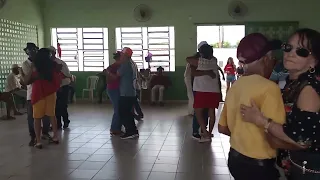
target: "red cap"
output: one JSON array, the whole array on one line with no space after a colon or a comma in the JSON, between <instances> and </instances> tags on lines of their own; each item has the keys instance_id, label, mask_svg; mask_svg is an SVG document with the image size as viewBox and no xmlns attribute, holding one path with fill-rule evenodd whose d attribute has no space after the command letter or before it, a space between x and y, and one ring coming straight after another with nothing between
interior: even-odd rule
<instances>
[{"instance_id":1,"label":"red cap","mask_svg":"<svg viewBox=\"0 0 320 180\"><path fill-rule=\"evenodd\" d=\"M248 64L260 59L262 57L268 53L269 51L273 49L271 43L263 34L259 33L253 33L244 37L240 42L237 49L237 57L239 61L245 64ZM245 59L243 60L240 59Z\"/></svg>"},{"instance_id":2,"label":"red cap","mask_svg":"<svg viewBox=\"0 0 320 180\"><path fill-rule=\"evenodd\" d=\"M131 57L133 53L132 49L131 49L128 47L124 47L121 52L129 57Z\"/></svg>"}]
</instances>

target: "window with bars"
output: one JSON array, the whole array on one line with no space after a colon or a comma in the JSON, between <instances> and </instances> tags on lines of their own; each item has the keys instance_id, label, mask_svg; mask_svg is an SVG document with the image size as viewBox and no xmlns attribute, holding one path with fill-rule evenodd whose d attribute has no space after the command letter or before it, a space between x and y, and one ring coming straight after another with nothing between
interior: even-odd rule
<instances>
[{"instance_id":1,"label":"window with bars","mask_svg":"<svg viewBox=\"0 0 320 180\"><path fill-rule=\"evenodd\" d=\"M117 50L121 50L124 47L129 47L133 50L133 54L132 59L137 65L139 69L145 68L144 69L148 68L148 63L144 60L149 51L153 55L150 64L151 71L155 71L159 66L163 67L165 71L175 71L175 48L174 27L170 26L165 26L163 27L122 27L116 28L116 45Z\"/></svg>"},{"instance_id":2,"label":"window with bars","mask_svg":"<svg viewBox=\"0 0 320 180\"><path fill-rule=\"evenodd\" d=\"M108 38L108 28L52 28L52 45L57 48L59 42L61 50L61 60L65 61L71 71L102 71L103 69L108 67L109 63Z\"/></svg>"}]
</instances>

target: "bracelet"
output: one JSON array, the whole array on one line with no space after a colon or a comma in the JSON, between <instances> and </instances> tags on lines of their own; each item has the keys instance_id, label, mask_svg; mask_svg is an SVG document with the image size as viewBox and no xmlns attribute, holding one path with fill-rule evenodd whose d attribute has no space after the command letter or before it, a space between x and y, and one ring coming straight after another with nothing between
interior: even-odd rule
<instances>
[{"instance_id":1,"label":"bracelet","mask_svg":"<svg viewBox=\"0 0 320 180\"><path fill-rule=\"evenodd\" d=\"M267 124L264 126L264 130L267 134L268 132L268 130L272 122L272 119L268 118L267 120Z\"/></svg>"}]
</instances>

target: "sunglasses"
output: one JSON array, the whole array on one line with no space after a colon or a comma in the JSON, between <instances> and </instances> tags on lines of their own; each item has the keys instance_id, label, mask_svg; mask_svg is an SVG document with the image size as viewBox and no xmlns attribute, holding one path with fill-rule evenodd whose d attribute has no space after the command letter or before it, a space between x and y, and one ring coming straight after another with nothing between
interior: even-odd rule
<instances>
[{"instance_id":1,"label":"sunglasses","mask_svg":"<svg viewBox=\"0 0 320 180\"><path fill-rule=\"evenodd\" d=\"M307 50L309 49L303 48L298 47L295 51L298 56L306 58L307 57L310 55L311 55L311 51ZM283 51L289 53L287 52L291 52L294 49L292 45L286 43L282 45L282 49Z\"/></svg>"}]
</instances>

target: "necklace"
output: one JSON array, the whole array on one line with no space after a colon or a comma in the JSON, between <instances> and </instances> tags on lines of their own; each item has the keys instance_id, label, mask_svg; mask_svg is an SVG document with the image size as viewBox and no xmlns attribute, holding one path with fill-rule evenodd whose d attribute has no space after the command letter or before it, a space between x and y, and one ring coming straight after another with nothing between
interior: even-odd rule
<instances>
[{"instance_id":1,"label":"necklace","mask_svg":"<svg viewBox=\"0 0 320 180\"><path fill-rule=\"evenodd\" d=\"M284 89L286 92L291 90L292 88L291 87L296 81L297 83L297 79L294 80L292 80L288 85L287 83Z\"/></svg>"}]
</instances>

